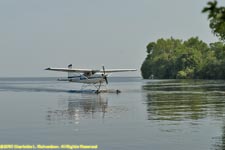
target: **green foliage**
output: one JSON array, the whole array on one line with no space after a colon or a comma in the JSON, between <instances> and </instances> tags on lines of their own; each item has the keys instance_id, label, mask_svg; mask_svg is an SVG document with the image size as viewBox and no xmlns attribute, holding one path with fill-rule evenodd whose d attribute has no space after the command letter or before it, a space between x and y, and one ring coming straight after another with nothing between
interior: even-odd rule
<instances>
[{"instance_id":1,"label":"green foliage","mask_svg":"<svg viewBox=\"0 0 225 150\"><path fill-rule=\"evenodd\" d=\"M212 43L208 46L207 44L200 40L196 37L192 37L185 41L180 40L172 38L168 39L159 39L155 42L150 42L147 46L147 56L141 67L142 76L146 79L152 77L154 74L154 78L163 79L173 79L177 78L182 79L225 79L225 45L221 42Z\"/></svg>"},{"instance_id":2,"label":"green foliage","mask_svg":"<svg viewBox=\"0 0 225 150\"><path fill-rule=\"evenodd\" d=\"M177 74L177 79L186 79L187 77L187 75L185 71L179 71Z\"/></svg>"},{"instance_id":3,"label":"green foliage","mask_svg":"<svg viewBox=\"0 0 225 150\"><path fill-rule=\"evenodd\" d=\"M225 7L218 7L217 5L217 1L215 0L212 2L208 2L207 6L201 11L204 13L208 13L208 18L210 22L210 24L209 25L215 35L219 37L221 40L225 40Z\"/></svg>"}]
</instances>

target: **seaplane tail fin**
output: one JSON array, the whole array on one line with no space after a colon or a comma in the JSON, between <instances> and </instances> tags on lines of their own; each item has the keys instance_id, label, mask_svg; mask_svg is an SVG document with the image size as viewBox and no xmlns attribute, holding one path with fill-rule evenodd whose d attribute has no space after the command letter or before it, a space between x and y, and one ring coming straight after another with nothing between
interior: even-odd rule
<instances>
[{"instance_id":1,"label":"seaplane tail fin","mask_svg":"<svg viewBox=\"0 0 225 150\"><path fill-rule=\"evenodd\" d=\"M68 72L68 79L74 78L74 72ZM72 69L72 64L69 64L68 67L68 69Z\"/></svg>"}]
</instances>

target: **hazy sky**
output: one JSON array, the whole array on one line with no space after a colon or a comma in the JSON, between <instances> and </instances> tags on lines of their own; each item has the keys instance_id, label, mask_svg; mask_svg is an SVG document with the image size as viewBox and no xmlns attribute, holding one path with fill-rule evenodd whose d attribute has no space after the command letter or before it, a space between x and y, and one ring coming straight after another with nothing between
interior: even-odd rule
<instances>
[{"instance_id":1,"label":"hazy sky","mask_svg":"<svg viewBox=\"0 0 225 150\"><path fill-rule=\"evenodd\" d=\"M37 77L42 76L62 76L62 73L44 71L43 69L47 67L65 67L71 63L77 68L89 68L100 69L103 64L107 68L135 68L139 69L146 55L146 46L149 42L157 40L159 38L168 38L172 37L177 38L186 39L192 36L199 36L199 38L208 43L218 40L213 36L208 26L207 15L201 13L202 8L205 6L208 0L1 0L0 3L0 67L0 77L33 76ZM140 71L133 73L126 73L121 75L127 75L140 76ZM218 4L225 5L224 1L220 0Z\"/></svg>"}]
</instances>

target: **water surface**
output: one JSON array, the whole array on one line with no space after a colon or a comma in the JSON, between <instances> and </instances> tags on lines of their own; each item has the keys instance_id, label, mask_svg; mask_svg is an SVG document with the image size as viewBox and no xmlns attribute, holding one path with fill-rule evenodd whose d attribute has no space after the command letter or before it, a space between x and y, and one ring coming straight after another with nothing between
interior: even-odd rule
<instances>
[{"instance_id":1,"label":"water surface","mask_svg":"<svg viewBox=\"0 0 225 150\"><path fill-rule=\"evenodd\" d=\"M79 90L81 85L74 83L60 82L53 78L0 78L0 121L0 144L52 144L56 145L67 144L86 144L90 145L99 144L99 149L108 150L119 149L128 150L145 149L172 150L177 149L182 150L199 149L197 150L216 149L224 149L225 144L225 123L224 119L225 105L225 81L217 80L144 80L132 77L126 78L111 77L108 89L119 89L123 92L119 94L111 93L102 93L98 95L91 93L74 93L69 91L74 90Z\"/></svg>"}]
</instances>

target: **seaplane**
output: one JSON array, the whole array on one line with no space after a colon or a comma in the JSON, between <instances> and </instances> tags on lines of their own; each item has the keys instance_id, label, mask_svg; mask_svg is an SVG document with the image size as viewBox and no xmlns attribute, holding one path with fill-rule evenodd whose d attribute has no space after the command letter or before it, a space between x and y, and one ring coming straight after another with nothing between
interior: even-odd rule
<instances>
[{"instance_id":1,"label":"seaplane","mask_svg":"<svg viewBox=\"0 0 225 150\"><path fill-rule=\"evenodd\" d=\"M124 72L133 71L137 71L137 69L105 69L104 65L103 67L102 65L102 69L97 70L93 69L80 69L74 68L73 69L72 64L69 64L67 68L52 68L50 67L45 69L45 70L54 71L66 72L68 73L68 77L63 79L58 79L58 81L66 81L71 82L82 83L83 85L81 88L82 90L88 86L93 85L96 89L95 93L99 93L107 90L101 90L101 87L104 86L105 88L108 83L108 78L107 78L109 74L117 72ZM116 90L116 93L120 93L121 92L120 90Z\"/></svg>"}]
</instances>

